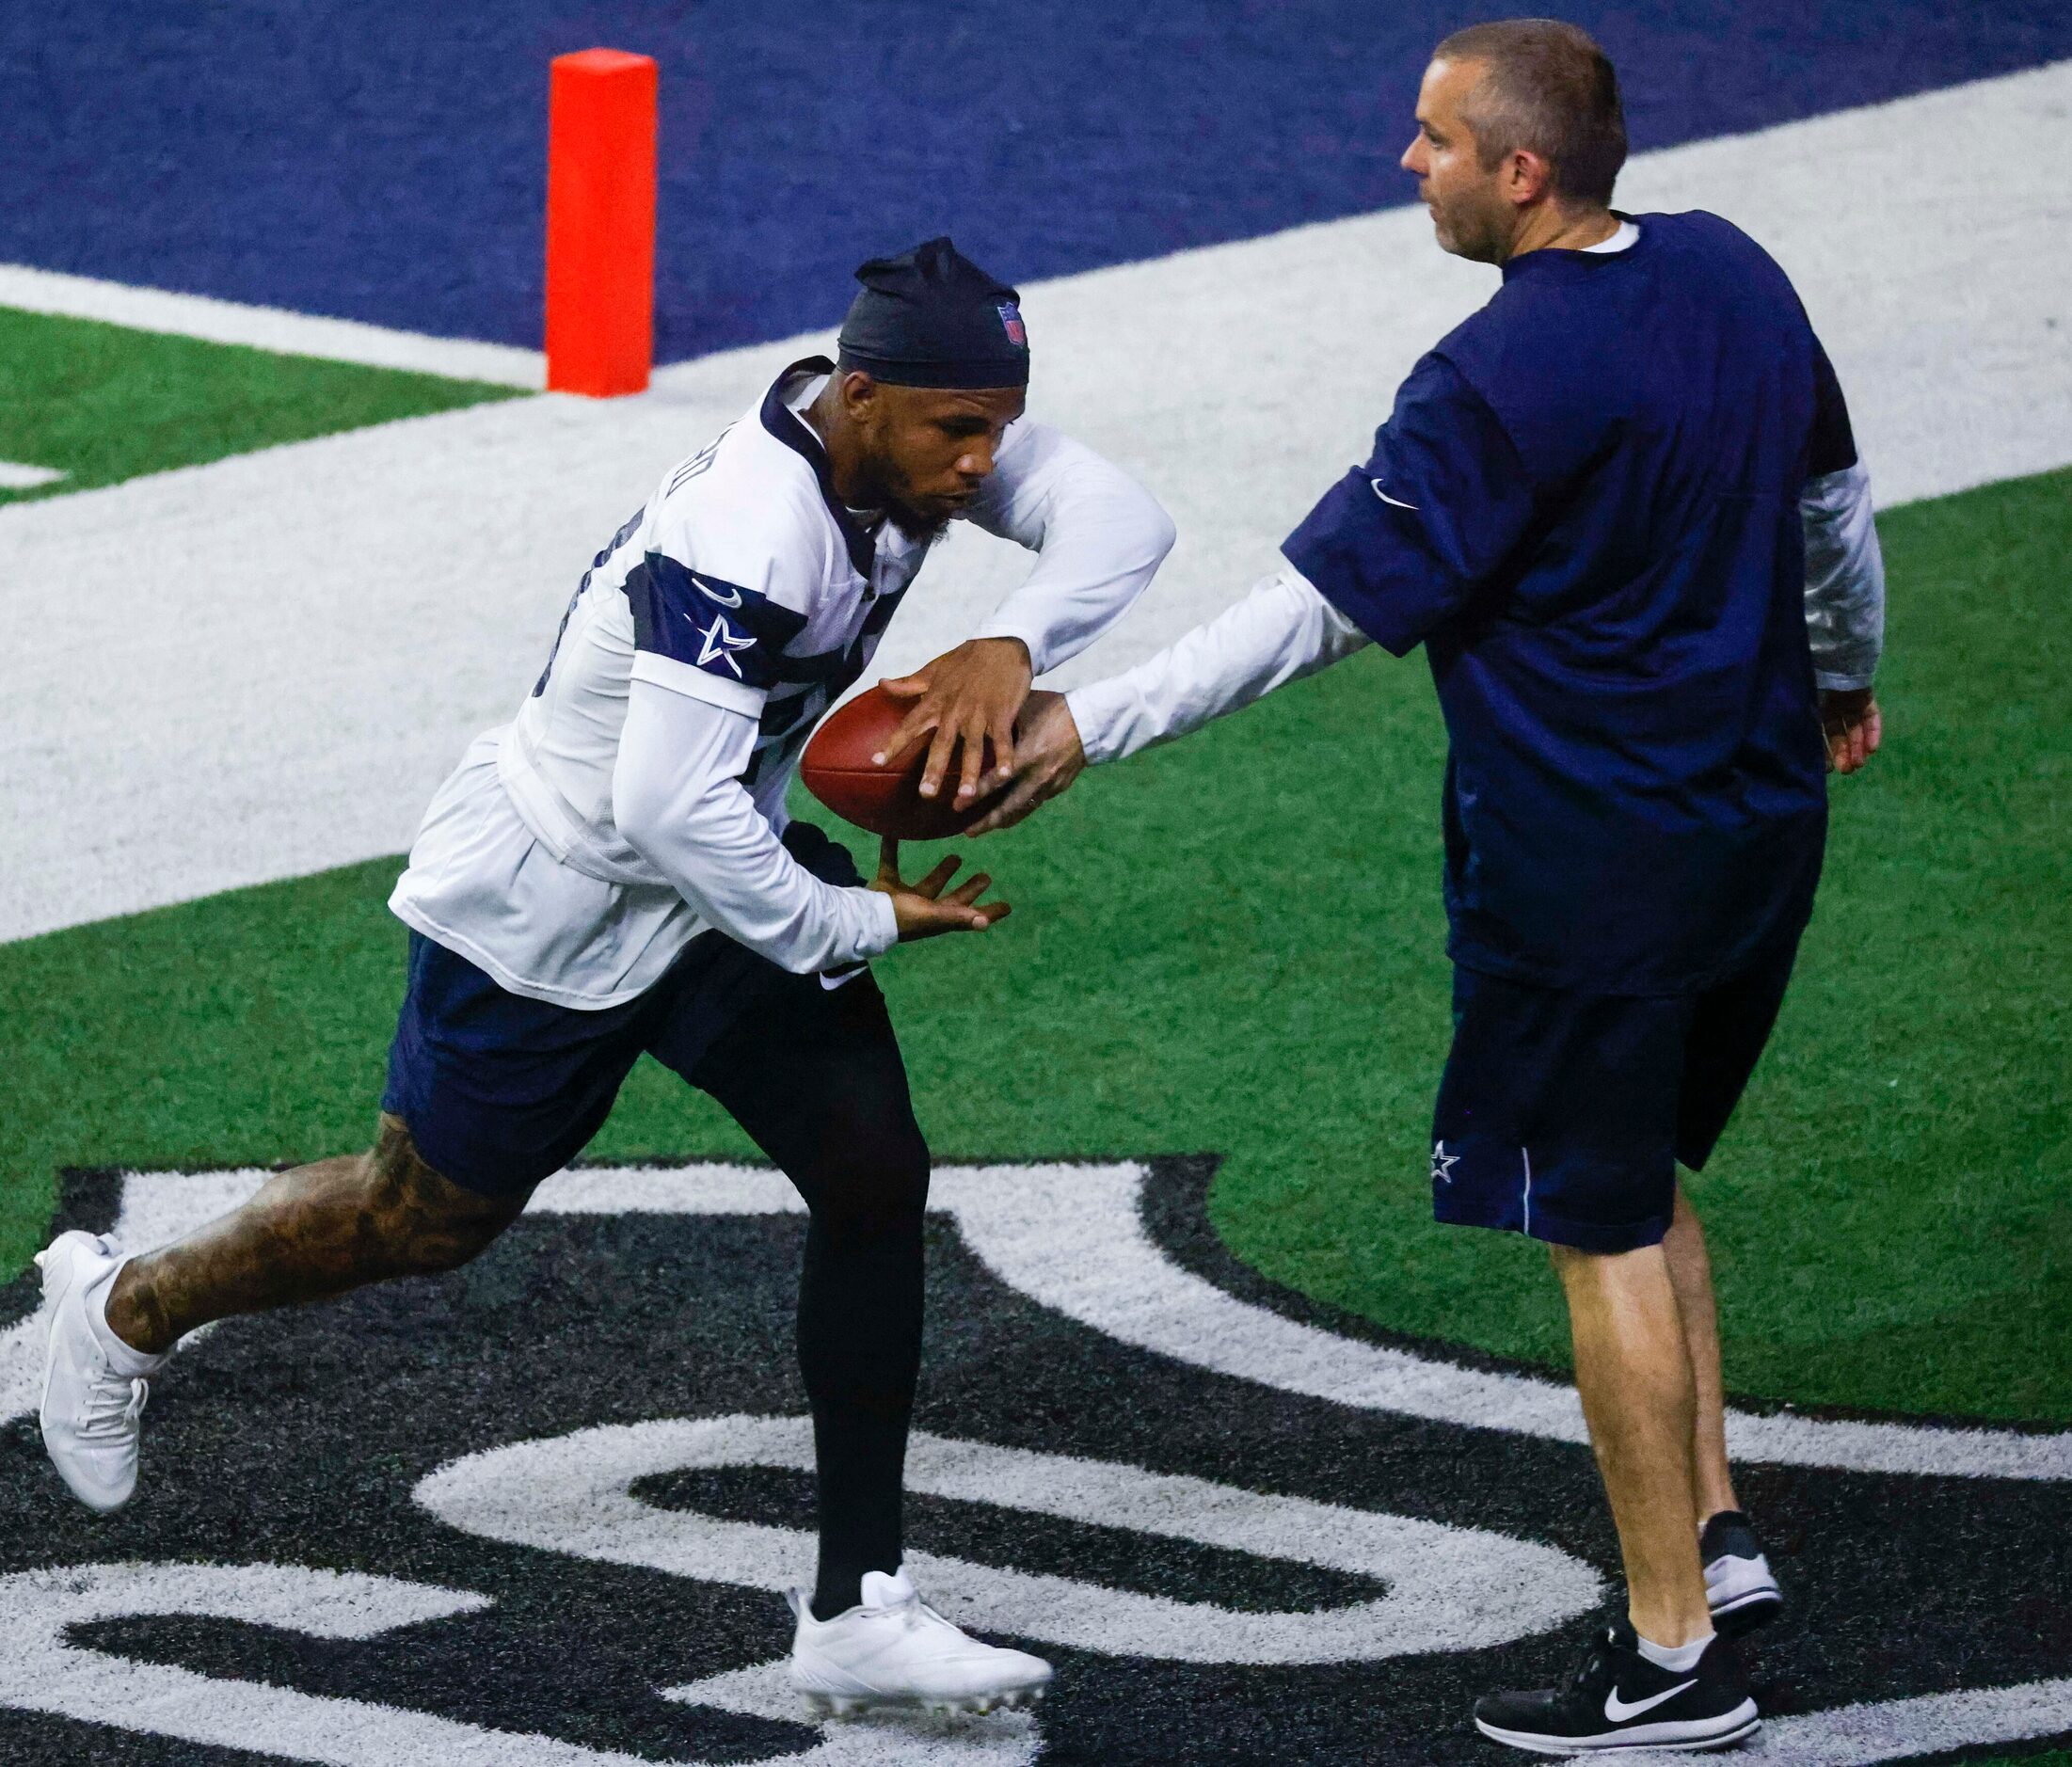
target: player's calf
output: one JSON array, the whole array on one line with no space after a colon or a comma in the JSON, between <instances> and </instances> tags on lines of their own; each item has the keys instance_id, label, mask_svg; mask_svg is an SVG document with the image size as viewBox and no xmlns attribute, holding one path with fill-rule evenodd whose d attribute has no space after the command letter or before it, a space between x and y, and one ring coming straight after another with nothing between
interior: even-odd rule
<instances>
[{"instance_id":1,"label":"player's calf","mask_svg":"<svg viewBox=\"0 0 2072 1767\"><path fill-rule=\"evenodd\" d=\"M386 1278L449 1271L483 1250L517 1214L523 1201L491 1201L457 1187L423 1163L401 1121L386 1116L373 1152L297 1169L271 1179L247 1204L183 1240L141 1258L127 1257L111 1240L80 1232L64 1233L40 1256L48 1331L40 1420L48 1453L71 1490L92 1507L108 1511L129 1501L137 1479L141 1422L149 1383L182 1335L221 1317L325 1297Z\"/></svg>"},{"instance_id":2,"label":"player's calf","mask_svg":"<svg viewBox=\"0 0 2072 1767\"><path fill-rule=\"evenodd\" d=\"M244 1206L177 1243L127 1262L110 1285L105 1303L107 1324L123 1342L147 1353L163 1353L188 1332L222 1317L325 1298L382 1280L451 1271L478 1254L514 1219L523 1202L488 1199L454 1185L422 1160L402 1121L385 1114L372 1152L303 1166L272 1178Z\"/></svg>"}]
</instances>

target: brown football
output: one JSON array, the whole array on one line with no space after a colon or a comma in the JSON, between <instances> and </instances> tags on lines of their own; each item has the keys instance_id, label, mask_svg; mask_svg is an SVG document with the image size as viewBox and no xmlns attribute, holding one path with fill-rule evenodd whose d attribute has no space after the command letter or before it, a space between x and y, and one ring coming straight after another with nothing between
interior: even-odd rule
<instances>
[{"instance_id":1,"label":"brown football","mask_svg":"<svg viewBox=\"0 0 2072 1767\"><path fill-rule=\"evenodd\" d=\"M843 819L871 832L905 839L942 839L962 833L990 806L991 798L980 798L961 811L952 807L957 773L954 767L935 800L923 799L917 790L929 750L924 742L902 764L879 768L871 763L903 719L907 708L874 686L838 708L815 731L801 758L800 775L813 795ZM990 767L994 756L989 742L983 760Z\"/></svg>"}]
</instances>

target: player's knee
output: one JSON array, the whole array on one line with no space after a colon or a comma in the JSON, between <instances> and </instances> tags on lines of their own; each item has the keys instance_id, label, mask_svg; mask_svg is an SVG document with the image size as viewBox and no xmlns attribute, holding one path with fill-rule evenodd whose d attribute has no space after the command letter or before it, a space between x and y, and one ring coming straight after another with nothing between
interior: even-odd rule
<instances>
[{"instance_id":1,"label":"player's knee","mask_svg":"<svg viewBox=\"0 0 2072 1767\"><path fill-rule=\"evenodd\" d=\"M836 1230L875 1234L917 1229L927 1202L932 1161L930 1153L917 1126L909 1120L901 1123L875 1125L846 1139L815 1190L821 1200L816 1211Z\"/></svg>"},{"instance_id":2,"label":"player's knee","mask_svg":"<svg viewBox=\"0 0 2072 1767\"><path fill-rule=\"evenodd\" d=\"M436 1170L420 1154L406 1126L399 1119L384 1116L376 1146L366 1158L366 1198L359 1219L360 1234L376 1244L398 1273L434 1275L455 1269L478 1255L502 1232L523 1204L501 1202L463 1188Z\"/></svg>"}]
</instances>

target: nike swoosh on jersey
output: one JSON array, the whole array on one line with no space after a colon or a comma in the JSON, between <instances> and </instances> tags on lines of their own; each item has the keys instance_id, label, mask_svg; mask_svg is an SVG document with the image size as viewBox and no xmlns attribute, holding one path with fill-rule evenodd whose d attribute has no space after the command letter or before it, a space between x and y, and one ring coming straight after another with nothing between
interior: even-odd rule
<instances>
[{"instance_id":1,"label":"nike swoosh on jersey","mask_svg":"<svg viewBox=\"0 0 2072 1767\"><path fill-rule=\"evenodd\" d=\"M1385 504L1416 512L1418 506L1394 498L1382 489L1381 481L1378 479L1370 479L1370 484L1376 494Z\"/></svg>"},{"instance_id":2,"label":"nike swoosh on jersey","mask_svg":"<svg viewBox=\"0 0 2072 1767\"><path fill-rule=\"evenodd\" d=\"M1654 1695L1629 1704L1620 1699L1616 1685L1607 1694L1604 1708L1605 1717L1613 1723L1621 1723L1666 1702L1681 1693L1697 1684L1694 1678Z\"/></svg>"},{"instance_id":3,"label":"nike swoosh on jersey","mask_svg":"<svg viewBox=\"0 0 2072 1767\"><path fill-rule=\"evenodd\" d=\"M739 609L742 604L742 597L740 590L729 585L724 595L713 581L693 571L690 577L700 592L721 606Z\"/></svg>"}]
</instances>

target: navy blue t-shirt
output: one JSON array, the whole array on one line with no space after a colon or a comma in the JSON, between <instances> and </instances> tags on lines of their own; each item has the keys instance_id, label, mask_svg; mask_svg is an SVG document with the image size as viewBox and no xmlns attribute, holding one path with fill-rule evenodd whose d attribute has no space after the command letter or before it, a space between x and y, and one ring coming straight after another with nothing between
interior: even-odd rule
<instances>
[{"instance_id":1,"label":"navy blue t-shirt","mask_svg":"<svg viewBox=\"0 0 2072 1767\"><path fill-rule=\"evenodd\" d=\"M1451 741L1444 790L1446 899L1457 963L1546 985L1621 994L1681 994L1730 975L1805 925L1819 872L1826 820L1825 758L1805 616L1800 492L1808 476L1851 465L1856 454L1838 385L1789 280L1759 246L1716 215L1640 215L1640 241L1619 254L1541 249L1506 263L1499 294L1421 360L1404 384L1370 460L1335 486L1283 547L1288 561L1365 632L1398 656L1425 643Z\"/></svg>"}]
</instances>

